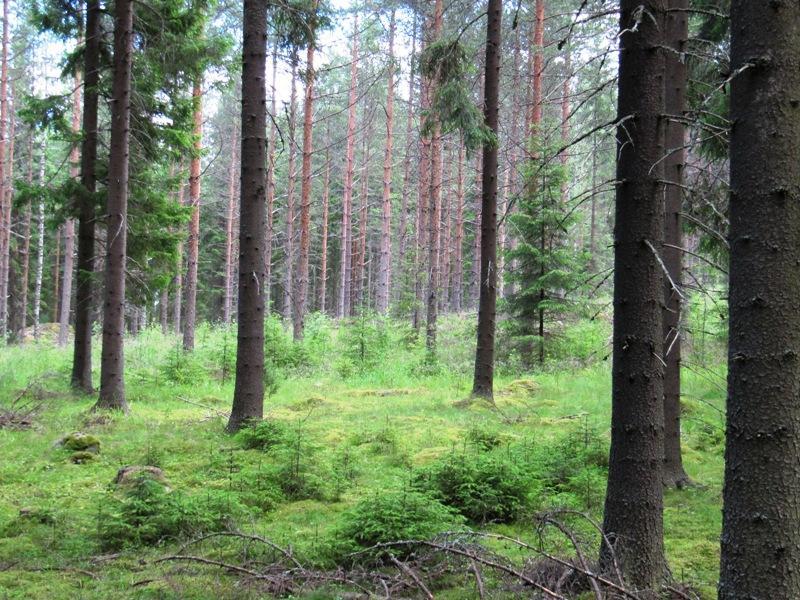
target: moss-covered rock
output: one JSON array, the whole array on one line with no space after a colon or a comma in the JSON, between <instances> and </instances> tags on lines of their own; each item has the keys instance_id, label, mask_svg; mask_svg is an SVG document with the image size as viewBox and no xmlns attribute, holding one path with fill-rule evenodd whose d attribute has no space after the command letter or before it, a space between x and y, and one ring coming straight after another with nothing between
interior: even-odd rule
<instances>
[{"instance_id":1,"label":"moss-covered rock","mask_svg":"<svg viewBox=\"0 0 800 600\"><path fill-rule=\"evenodd\" d=\"M55 445L74 452L87 452L95 454L100 453L100 441L96 436L79 432L75 432L61 438Z\"/></svg>"},{"instance_id":2,"label":"moss-covered rock","mask_svg":"<svg viewBox=\"0 0 800 600\"><path fill-rule=\"evenodd\" d=\"M70 458L71 461L76 464L83 464L92 461L96 459L96 454L92 452L88 451L79 451L72 454Z\"/></svg>"}]
</instances>

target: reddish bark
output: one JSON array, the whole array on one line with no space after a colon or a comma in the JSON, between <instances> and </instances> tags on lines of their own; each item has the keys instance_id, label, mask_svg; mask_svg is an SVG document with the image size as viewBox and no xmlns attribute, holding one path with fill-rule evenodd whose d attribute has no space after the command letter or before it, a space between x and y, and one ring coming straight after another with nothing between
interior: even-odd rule
<instances>
[{"instance_id":1,"label":"reddish bark","mask_svg":"<svg viewBox=\"0 0 800 600\"><path fill-rule=\"evenodd\" d=\"M310 215L312 183L313 127L313 108L315 75L314 66L314 40L307 47L304 110L303 145L302 178L301 184L300 247L299 266L296 279L296 288L294 293L293 330L293 338L298 341L303 337L309 282L310 221ZM313 10L316 10L316 2L314 2Z\"/></svg>"},{"instance_id":2,"label":"reddish bark","mask_svg":"<svg viewBox=\"0 0 800 600\"><path fill-rule=\"evenodd\" d=\"M354 162L358 71L359 49L359 42L358 13L354 17L351 63L346 147L344 183L342 206L342 223L340 237L341 248L339 298L337 313L337 317L347 317L350 313L350 306L352 267L351 247L352 239L352 197Z\"/></svg>"},{"instance_id":3,"label":"reddish bark","mask_svg":"<svg viewBox=\"0 0 800 600\"><path fill-rule=\"evenodd\" d=\"M321 257L320 270L319 295L319 310L324 313L326 310L326 298L328 278L328 237L329 219L330 181L331 163L329 154L326 150L326 163L322 199L323 202L322 223Z\"/></svg>"},{"instance_id":4,"label":"reddish bark","mask_svg":"<svg viewBox=\"0 0 800 600\"><path fill-rule=\"evenodd\" d=\"M292 317L292 294L294 262L295 258L294 231L295 207L296 171L296 127L297 105L297 68L298 58L295 51L292 56L291 85L288 131L289 137L287 197L286 224L285 255L285 264L283 296L283 315L286 320Z\"/></svg>"}]
</instances>

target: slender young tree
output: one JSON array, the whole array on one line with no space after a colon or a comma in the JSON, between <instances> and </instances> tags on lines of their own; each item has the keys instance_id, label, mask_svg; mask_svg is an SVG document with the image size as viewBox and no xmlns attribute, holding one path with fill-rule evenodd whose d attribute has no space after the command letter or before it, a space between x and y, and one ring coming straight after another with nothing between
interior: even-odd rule
<instances>
[{"instance_id":1,"label":"slender young tree","mask_svg":"<svg viewBox=\"0 0 800 600\"><path fill-rule=\"evenodd\" d=\"M314 92L315 77L314 62L316 21L312 18L309 24L310 38L307 49L305 83L302 174L301 179L300 235L300 247L299 266L296 277L296 289L294 295L295 306L293 313L293 339L298 340L303 338L309 283L310 223L312 180ZM312 0L312 12L317 10L317 0Z\"/></svg>"},{"instance_id":2,"label":"slender young tree","mask_svg":"<svg viewBox=\"0 0 800 600\"><path fill-rule=\"evenodd\" d=\"M283 317L288 320L292 314L292 306L293 274L295 258L295 230L294 226L295 212L296 164L296 128L297 106L297 65L299 60L296 49L292 53L291 88L289 108L288 139L289 146L288 157L288 171L285 248L285 265L283 295Z\"/></svg>"},{"instance_id":3,"label":"slender young tree","mask_svg":"<svg viewBox=\"0 0 800 600\"><path fill-rule=\"evenodd\" d=\"M690 482L683 466L680 435L681 431L681 379L680 375L681 359L681 342L680 325L682 309L682 220L681 216L685 157L685 125L681 120L686 109L687 66L684 58L688 37L688 0L670 0L667 18L667 41L674 51L666 53L666 82L665 99L667 156L664 163L667 185L665 191L665 244L662 251L664 263L672 281L665 280L665 300L663 313L665 377L664 382L664 484L668 487L682 487Z\"/></svg>"},{"instance_id":4,"label":"slender young tree","mask_svg":"<svg viewBox=\"0 0 800 600\"><path fill-rule=\"evenodd\" d=\"M324 313L326 312L326 307L328 276L328 241L329 219L330 189L331 160L329 150L326 148L325 169L322 198L322 222L321 245L320 273L319 290L319 310ZM330 133L326 138L330 141Z\"/></svg>"},{"instance_id":5,"label":"slender young tree","mask_svg":"<svg viewBox=\"0 0 800 600\"><path fill-rule=\"evenodd\" d=\"M730 117L733 125L730 143L730 221L729 360L724 493L719 599L800 598L800 522L795 517L800 511L800 447L796 441L800 414L800 271L800 163L797 159L800 131L797 103L800 91L800 4L792 2L762 4L741 0L731 2L731 66Z\"/></svg>"},{"instance_id":6,"label":"slender young tree","mask_svg":"<svg viewBox=\"0 0 800 600\"><path fill-rule=\"evenodd\" d=\"M479 302L477 341L472 395L493 400L494 346L496 308L496 282L497 278L496 259L498 153L497 144L486 142L483 149L482 178L480 296ZM499 105L500 60L502 40L502 0L489 0L487 8L488 19L484 83L484 118L486 126L496 135L498 131Z\"/></svg>"},{"instance_id":7,"label":"slender young tree","mask_svg":"<svg viewBox=\"0 0 800 600\"><path fill-rule=\"evenodd\" d=\"M396 23L396 12L392 10L390 18L388 49L389 59L386 105L385 109L386 115L386 142L384 154L383 175L383 188L381 222L381 236L379 278L376 299L376 308L379 313L384 314L388 311L390 294L392 249L391 245L392 195L392 167L394 100L395 89L394 78L394 42Z\"/></svg>"},{"instance_id":8,"label":"slender young tree","mask_svg":"<svg viewBox=\"0 0 800 600\"><path fill-rule=\"evenodd\" d=\"M440 280L440 260L439 262L441 227L440 223L442 176L442 143L441 124L437 115L433 115L433 123L430 146L430 186L427 191L428 215L428 270L426 318L426 350L430 359L436 356L437 321L438 317L438 299ZM435 0L432 27L433 40L438 41L442 35L443 23L443 0Z\"/></svg>"},{"instance_id":9,"label":"slender young tree","mask_svg":"<svg viewBox=\"0 0 800 600\"><path fill-rule=\"evenodd\" d=\"M133 0L116 0L115 7L114 43L111 127L111 135L108 179L106 259L101 362L101 384L99 398L95 407L127 411L124 374L125 284L126 259L130 105L133 35Z\"/></svg>"},{"instance_id":10,"label":"slender young tree","mask_svg":"<svg viewBox=\"0 0 800 600\"><path fill-rule=\"evenodd\" d=\"M173 329L176 334L180 334L182 330L182 309L183 287L183 269L184 241L179 241L176 252L176 265L177 267L174 279L173 324ZM184 199L185 185L182 173L178 185L177 205L184 206ZM179 167L179 173L183 172L183 163Z\"/></svg>"},{"instance_id":11,"label":"slender young tree","mask_svg":"<svg viewBox=\"0 0 800 600\"><path fill-rule=\"evenodd\" d=\"M620 16L620 61L619 68L617 182L615 221L614 295L611 446L603 526L604 534L614 547L613 554L606 543L601 545L601 568L611 573L617 564L630 585L650 590L660 585L664 573L662 473L663 455L663 338L662 324L663 274L657 253L662 246L664 227L664 128L663 124L665 59L664 54L665 4L659 0L622 0Z\"/></svg>"},{"instance_id":12,"label":"slender young tree","mask_svg":"<svg viewBox=\"0 0 800 600\"><path fill-rule=\"evenodd\" d=\"M92 371L92 315L95 242L95 201L93 196L96 190L96 166L98 135L98 91L100 54L101 18L99 0L86 0L85 40L83 70L84 81L81 150L81 176L82 194L77 199L78 211L77 269L75 303L74 311L75 315L73 360L71 379L72 386L88 394L93 392Z\"/></svg>"},{"instance_id":13,"label":"slender young tree","mask_svg":"<svg viewBox=\"0 0 800 600\"><path fill-rule=\"evenodd\" d=\"M8 116L8 54L10 42L9 0L3 0L3 15L2 56L0 67L0 341L4 344L7 337L9 284L8 257L10 250L10 229L6 224L10 222L11 207L7 197L6 190L11 183L7 180L6 158L8 141L6 135Z\"/></svg>"},{"instance_id":14,"label":"slender young tree","mask_svg":"<svg viewBox=\"0 0 800 600\"><path fill-rule=\"evenodd\" d=\"M351 266L352 256L352 202L353 180L355 161L355 140L357 97L359 48L359 37L358 12L354 17L350 72L350 85L348 107L348 117L345 162L344 183L342 206L342 220L340 236L341 255L340 260L340 271L339 300L337 310L337 316L341 318L350 315L350 303L352 270Z\"/></svg>"},{"instance_id":15,"label":"slender young tree","mask_svg":"<svg viewBox=\"0 0 800 600\"><path fill-rule=\"evenodd\" d=\"M33 329L34 339L38 340L41 332L42 293L45 256L45 209L44 196L39 197L37 209L37 257L34 284ZM47 139L45 135L41 143L39 162L39 185L43 188L45 187ZM59 248L58 240L55 248ZM59 280L56 273L55 281Z\"/></svg>"},{"instance_id":16,"label":"slender young tree","mask_svg":"<svg viewBox=\"0 0 800 600\"><path fill-rule=\"evenodd\" d=\"M273 44L271 68L271 89L270 110L273 117L270 121L270 130L268 142L267 188L267 225L265 247L265 309L268 315L271 311L272 297L271 293L272 279L272 264L274 229L274 210L276 186L275 179L275 150L277 135L277 127L275 122L277 103L276 85L277 75L277 44Z\"/></svg>"},{"instance_id":17,"label":"slender young tree","mask_svg":"<svg viewBox=\"0 0 800 600\"><path fill-rule=\"evenodd\" d=\"M60 306L58 344L63 347L67 344L71 311L71 301L72 297L75 243L75 224L73 218L68 218L64 225L65 242L64 259L64 272ZM81 96L80 92L81 80L80 72L76 71L74 78L74 85L71 128L74 135L79 136L81 125ZM76 142L71 149L69 157L70 167L70 175L72 179L78 180L80 175L80 162L79 149Z\"/></svg>"},{"instance_id":18,"label":"slender young tree","mask_svg":"<svg viewBox=\"0 0 800 600\"><path fill-rule=\"evenodd\" d=\"M197 312L196 308L197 298L201 199L201 163L202 141L203 112L202 105L202 77L198 77L193 84L192 96L193 108L193 129L192 134L194 138L190 167L189 182L189 202L192 209L188 230L186 275L184 282L184 306L183 347L185 351L190 352L194 350Z\"/></svg>"},{"instance_id":19,"label":"slender young tree","mask_svg":"<svg viewBox=\"0 0 800 600\"><path fill-rule=\"evenodd\" d=\"M463 141L460 141L458 147L456 185L456 193L455 197L456 207L455 228L453 246L453 278L451 300L451 310L457 313L462 310L463 300L463 282L464 278L463 259L464 225L464 165L465 155Z\"/></svg>"},{"instance_id":20,"label":"slender young tree","mask_svg":"<svg viewBox=\"0 0 800 600\"><path fill-rule=\"evenodd\" d=\"M263 246L266 234L266 203L267 189L266 95L265 78L267 46L267 4L260 0L243 0L243 17L241 147L241 182L238 322L236 376L232 411L227 427L228 431L237 431L249 420L262 419L264 399L264 347L265 255Z\"/></svg>"},{"instance_id":21,"label":"slender young tree","mask_svg":"<svg viewBox=\"0 0 800 600\"><path fill-rule=\"evenodd\" d=\"M235 270L233 264L235 241L234 243L236 212L236 169L238 137L235 122L234 124L231 143L231 160L229 168L228 197L228 204L226 214L225 281L225 292L223 308L223 323L227 324L231 323L231 316L234 293L234 285L233 278Z\"/></svg>"}]
</instances>

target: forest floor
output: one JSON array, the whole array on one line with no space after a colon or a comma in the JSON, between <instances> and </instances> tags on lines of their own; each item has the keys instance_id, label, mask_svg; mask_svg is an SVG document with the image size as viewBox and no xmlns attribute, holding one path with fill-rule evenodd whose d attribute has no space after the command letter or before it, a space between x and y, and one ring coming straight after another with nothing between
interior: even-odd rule
<instances>
[{"instance_id":1,"label":"forest floor","mask_svg":"<svg viewBox=\"0 0 800 600\"><path fill-rule=\"evenodd\" d=\"M495 408L483 403L464 403L470 389L469 358L472 341L466 319L445 319L440 336L443 363L436 368L421 367L419 348L405 340L399 326L386 333L362 324L346 336L322 322L290 362L276 354L270 363L282 379L265 406L268 420L279 425L282 437L273 449L268 436L234 437L223 432L231 398L232 332L202 328L194 358L181 357L177 339L151 329L128 341L126 349L129 414L101 415L90 412L94 398L72 394L68 387L69 350L55 349L49 341L0 349L0 410L25 405L35 410L20 428L0 427L0 598L267 598L263 587L217 567L188 562L154 562L179 551L240 562L246 549L206 542L187 551L180 546L210 523L269 538L309 566L330 563L354 506L369 507L371 497L408 489L418 472L444 459L479 460L482 453L523 466L528 484L524 503L506 523L468 524L472 528L536 542L535 513L565 506L601 519L610 419L609 361L589 360L522 375L500 371ZM692 586L704 598L714 598L718 567L723 447L723 395L716 376L697 367L684 373L684 447L686 469L697 486L665 493L666 550L673 578ZM114 484L119 469L131 465L152 465L164 470L166 495L135 496ZM466 576L432 584L437 598L478 598L474 580ZM197 532L180 524L178 540L144 505L153 501L158 511L179 511L197 524ZM100 452L90 457L58 446L58 440L77 431L95 437ZM515 562L531 558L513 545L487 542L493 550ZM510 588L489 581L489 597L519 597ZM324 589L292 597L336 598L338 592ZM568 554L568 548L551 535L547 547ZM289 342L272 330L277 346Z\"/></svg>"}]
</instances>

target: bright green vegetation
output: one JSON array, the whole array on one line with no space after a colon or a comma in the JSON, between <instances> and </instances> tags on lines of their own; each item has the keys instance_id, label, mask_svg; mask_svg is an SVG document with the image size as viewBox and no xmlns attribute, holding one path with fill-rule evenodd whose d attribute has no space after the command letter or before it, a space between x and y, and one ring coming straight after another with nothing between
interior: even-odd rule
<instances>
[{"instance_id":1,"label":"bright green vegetation","mask_svg":"<svg viewBox=\"0 0 800 600\"><path fill-rule=\"evenodd\" d=\"M472 382L473 319L447 317L440 329L440 363L432 366L424 360L424 349L403 326L363 319L339 331L325 318L310 319L303 345L294 345L275 321L267 323L273 388L265 422L232 438L223 431L231 397L235 335L232 330L201 328L195 355L181 355L178 340L151 329L126 343L130 415L89 413L95 399L75 396L68 390L69 353L48 343L0 349L0 407L6 408L25 390L25 399L41 405L30 429L0 429L0 594L5 598L256 598L263 593L215 567L175 562L152 564L157 558L178 552L183 542L205 532L233 529L262 536L291 549L303 564L329 567L336 561L381 560L375 551L354 559L350 553L384 540L429 537L442 531L469 528L513 536L537 544L535 513L559 507L577 509L601 520L609 435L610 381L604 347L609 327L600 321L573 323L549 341L549 370L520 375L513 355L501 357L495 410L483 402L465 402ZM723 435L721 376L699 366L696 351L685 373L684 451L687 471L700 486L666 493L666 542L672 574L711 599L717 577ZM241 562L242 542L220 539L189 547L186 553ZM436 597L477 598L472 579L443 582ZM142 473L120 486L113 483L119 469L128 465L150 465L163 469L164 479ZM567 540L550 529L544 541L552 552L569 555ZM497 551L519 560L527 557L511 546L485 542ZM575 519L574 527L595 547L592 529ZM320 590L314 598L335 598L334 591Z\"/></svg>"}]
</instances>

